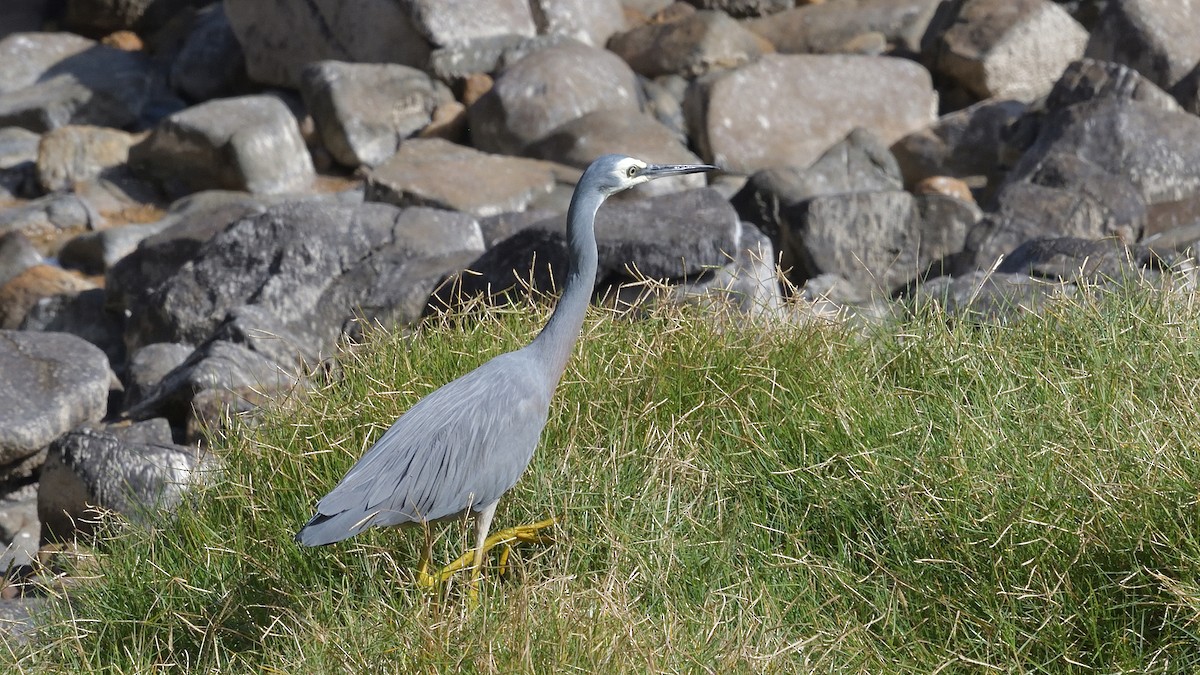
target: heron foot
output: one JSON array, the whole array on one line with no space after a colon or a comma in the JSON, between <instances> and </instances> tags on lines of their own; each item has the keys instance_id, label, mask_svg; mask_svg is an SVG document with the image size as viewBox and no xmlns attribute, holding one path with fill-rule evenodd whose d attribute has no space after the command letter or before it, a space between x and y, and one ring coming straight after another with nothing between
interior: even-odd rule
<instances>
[{"instance_id":1,"label":"heron foot","mask_svg":"<svg viewBox=\"0 0 1200 675\"><path fill-rule=\"evenodd\" d=\"M482 549L484 557L496 546L504 544L505 548L501 555L501 568L507 564L512 544L518 542L542 544L551 543L554 539L541 531L551 527L557 523L557 518L552 517L536 523L508 528L495 533L485 539ZM454 561L442 568L436 575L425 573L434 584L446 581L459 571L474 566L474 550L470 550ZM421 576L423 570L418 570L418 583L424 584L424 577ZM477 577L472 578L472 587L477 581Z\"/></svg>"}]
</instances>

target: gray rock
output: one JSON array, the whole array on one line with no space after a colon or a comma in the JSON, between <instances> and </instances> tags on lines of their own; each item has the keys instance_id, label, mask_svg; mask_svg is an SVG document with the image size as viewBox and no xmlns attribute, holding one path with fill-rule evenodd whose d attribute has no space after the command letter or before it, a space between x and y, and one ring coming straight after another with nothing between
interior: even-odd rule
<instances>
[{"instance_id":1,"label":"gray rock","mask_svg":"<svg viewBox=\"0 0 1200 675\"><path fill-rule=\"evenodd\" d=\"M437 47L466 42L478 38L502 35L516 35L531 37L536 34L536 28L528 0L489 0L484 8L473 2L435 0L406 0L406 8L416 29L433 45Z\"/></svg>"},{"instance_id":2,"label":"gray rock","mask_svg":"<svg viewBox=\"0 0 1200 675\"><path fill-rule=\"evenodd\" d=\"M243 48L249 77L258 82L292 88L298 87L300 71L311 62L330 59L351 62L376 63L396 63L419 67L427 62L430 49L428 42L417 32L404 5L393 0L313 0L303 3L287 2L288 11L280 11L279 5L258 0L225 0L224 8L232 28Z\"/></svg>"},{"instance_id":3,"label":"gray rock","mask_svg":"<svg viewBox=\"0 0 1200 675\"><path fill-rule=\"evenodd\" d=\"M1143 231L1143 242L1148 243L1151 238L1163 245L1182 250L1183 246L1196 238L1192 233L1200 229L1200 192L1178 200L1158 202L1149 206L1146 210L1146 222Z\"/></svg>"},{"instance_id":4,"label":"gray rock","mask_svg":"<svg viewBox=\"0 0 1200 675\"><path fill-rule=\"evenodd\" d=\"M1138 101L1168 111L1177 111L1181 108L1175 99L1134 70L1121 64L1084 58L1069 65L1047 96L1046 109L1062 109L1074 104L1101 98L1120 98Z\"/></svg>"},{"instance_id":5,"label":"gray rock","mask_svg":"<svg viewBox=\"0 0 1200 675\"><path fill-rule=\"evenodd\" d=\"M525 210L538 195L548 193L556 183L554 166L544 161L487 154L439 139L414 139L404 143L397 153L369 174L366 191L366 199L404 206L426 206L461 211L478 216L492 215L503 212Z\"/></svg>"},{"instance_id":6,"label":"gray rock","mask_svg":"<svg viewBox=\"0 0 1200 675\"><path fill-rule=\"evenodd\" d=\"M676 193L637 201L609 203L597 213L596 224L599 264L597 278L603 287L640 277L659 279L687 278L729 264L728 252L738 250L740 224L736 214L721 195L710 188ZM555 216L544 221L519 229L515 234L492 247L468 266L468 271L440 288L432 302L435 307L455 306L467 297L504 297L527 287L539 292L556 292L564 283L566 271L565 217Z\"/></svg>"},{"instance_id":7,"label":"gray rock","mask_svg":"<svg viewBox=\"0 0 1200 675\"><path fill-rule=\"evenodd\" d=\"M37 635L37 626L45 621L44 615L49 611L50 599L43 597L22 597L9 600L0 600L0 638L6 643L12 645L26 645L32 643Z\"/></svg>"},{"instance_id":8,"label":"gray rock","mask_svg":"<svg viewBox=\"0 0 1200 675\"><path fill-rule=\"evenodd\" d=\"M735 17L760 16L792 9L795 5L796 0L686 0L691 4L700 9L719 10Z\"/></svg>"},{"instance_id":9,"label":"gray rock","mask_svg":"<svg viewBox=\"0 0 1200 675\"><path fill-rule=\"evenodd\" d=\"M55 65L69 58L80 54L96 46L96 42L71 33L61 32L33 32L29 33L12 33L0 40L0 61L6 65L0 72L0 95L11 93L37 83Z\"/></svg>"},{"instance_id":10,"label":"gray rock","mask_svg":"<svg viewBox=\"0 0 1200 675\"><path fill-rule=\"evenodd\" d=\"M86 340L103 350L109 363L120 369L125 360L125 347L123 341L123 318L107 310L104 289L90 289L79 292L60 294L42 299L26 313L19 327L23 331L34 331L64 333L71 334Z\"/></svg>"},{"instance_id":11,"label":"gray rock","mask_svg":"<svg viewBox=\"0 0 1200 675\"><path fill-rule=\"evenodd\" d=\"M1028 102L1045 95L1068 65L1083 56L1089 34L1066 10L1049 0L966 0L959 10L955 23L941 36L936 69L979 98L1011 98Z\"/></svg>"},{"instance_id":12,"label":"gray rock","mask_svg":"<svg viewBox=\"0 0 1200 675\"><path fill-rule=\"evenodd\" d=\"M772 49L767 42L722 12L699 11L672 22L644 25L614 36L609 43L609 49L625 60L636 73L649 77L671 74L694 77L716 70L733 69L755 60Z\"/></svg>"},{"instance_id":13,"label":"gray rock","mask_svg":"<svg viewBox=\"0 0 1200 675\"><path fill-rule=\"evenodd\" d=\"M994 184L1003 178L1007 131L1029 109L1026 104L1013 100L989 99L943 116L930 126L907 135L895 143L891 149L902 172L906 186L912 187L922 180L934 176L950 176L962 179L973 185Z\"/></svg>"},{"instance_id":14,"label":"gray rock","mask_svg":"<svg viewBox=\"0 0 1200 675\"><path fill-rule=\"evenodd\" d=\"M62 333L31 333L0 330L0 381L22 383L21 387L0 387L0 465L10 467L46 448L55 438L84 422L99 420L105 414L110 380L110 368L102 351L80 338Z\"/></svg>"},{"instance_id":15,"label":"gray rock","mask_svg":"<svg viewBox=\"0 0 1200 675\"><path fill-rule=\"evenodd\" d=\"M530 5L539 33L564 35L589 46L604 47L611 35L624 29L625 19L623 9L619 0L533 0Z\"/></svg>"},{"instance_id":16,"label":"gray rock","mask_svg":"<svg viewBox=\"0 0 1200 675\"><path fill-rule=\"evenodd\" d=\"M153 223L126 225L77 235L66 242L58 252L58 261L65 268L78 270L88 275L102 275L112 268L124 257L134 252L141 241L164 230L168 226L168 221L159 221Z\"/></svg>"},{"instance_id":17,"label":"gray rock","mask_svg":"<svg viewBox=\"0 0 1200 675\"><path fill-rule=\"evenodd\" d=\"M1183 78L1171 89L1171 93L1186 111L1195 115L1200 115L1200 63L1193 71Z\"/></svg>"},{"instance_id":18,"label":"gray rock","mask_svg":"<svg viewBox=\"0 0 1200 675\"><path fill-rule=\"evenodd\" d=\"M0 234L11 232L21 232L42 250L48 252L53 250L57 242L69 235L94 227L102 226L103 222L85 201L72 194L53 194L34 200L23 205L0 212Z\"/></svg>"},{"instance_id":19,"label":"gray rock","mask_svg":"<svg viewBox=\"0 0 1200 675\"><path fill-rule=\"evenodd\" d=\"M1139 270L1150 262L1152 254L1148 248L1140 246L1129 246L1114 238L1094 240L1065 237L1029 241L1018 247L997 266L996 272L1002 274L1018 273L1044 279L1074 282L1087 280L1094 281L1119 280L1140 275Z\"/></svg>"},{"instance_id":20,"label":"gray rock","mask_svg":"<svg viewBox=\"0 0 1200 675\"><path fill-rule=\"evenodd\" d=\"M352 167L380 165L395 153L403 140L412 136L430 123L433 112L440 105L454 100L448 89L418 69L396 64L354 64L322 60L305 67L301 77L301 92L325 147L339 163Z\"/></svg>"},{"instance_id":21,"label":"gray rock","mask_svg":"<svg viewBox=\"0 0 1200 675\"><path fill-rule=\"evenodd\" d=\"M792 277L801 280L827 273L836 274L872 295L890 295L927 276L943 274L944 260L963 251L967 233L981 215L973 205L940 195L923 195L916 197L903 191L850 193L819 196L793 207L785 216L788 227L781 232L780 250L784 271L792 269Z\"/></svg>"},{"instance_id":22,"label":"gray rock","mask_svg":"<svg viewBox=\"0 0 1200 675\"><path fill-rule=\"evenodd\" d=\"M215 3L200 11L195 24L182 45L171 65L169 80L172 87L192 101L201 101L234 94L243 88L247 79L245 55L224 9L224 3Z\"/></svg>"},{"instance_id":23,"label":"gray rock","mask_svg":"<svg viewBox=\"0 0 1200 675\"><path fill-rule=\"evenodd\" d=\"M683 111L683 100L690 82L681 76L669 75L650 80L643 78L641 82L645 101L645 111L653 116L675 136L678 141L685 144L688 142L686 122Z\"/></svg>"},{"instance_id":24,"label":"gray rock","mask_svg":"<svg viewBox=\"0 0 1200 675\"><path fill-rule=\"evenodd\" d=\"M652 163L681 164L700 163L700 159L686 148L670 130L648 115L630 113L626 111L599 110L567 122L527 148L527 155L584 169L596 158L609 153L625 154L638 157ZM707 181L703 174L691 174L656 180L635 191L640 196L658 195L704 187Z\"/></svg>"},{"instance_id":25,"label":"gray rock","mask_svg":"<svg viewBox=\"0 0 1200 675\"><path fill-rule=\"evenodd\" d=\"M37 162L38 180L43 189L49 192L68 190L77 183L93 179L124 165L128 161L129 149L135 141L134 136L118 130L100 127L68 125L43 133L39 147Z\"/></svg>"},{"instance_id":26,"label":"gray rock","mask_svg":"<svg viewBox=\"0 0 1200 675\"><path fill-rule=\"evenodd\" d=\"M689 127L702 156L731 173L751 174L758 170L782 166L804 166L816 160L822 153L856 127L865 127L889 144L934 121L937 102L928 71L909 61L884 57L768 55L755 63L713 78L702 78L689 92L685 106Z\"/></svg>"},{"instance_id":27,"label":"gray rock","mask_svg":"<svg viewBox=\"0 0 1200 675\"><path fill-rule=\"evenodd\" d=\"M426 262L476 256L482 251L482 238L474 218L428 209L399 209L390 205L371 203L356 207L317 203L291 203L273 207L263 214L236 221L200 246L193 259L151 289L148 303L131 306L126 338L132 348L155 342L181 341L196 344L206 341L236 308L246 305L260 305L305 346L304 354L325 353L361 304L371 304L376 311L388 310L374 305L380 297L395 297L418 291L406 286L429 277L410 278L404 272ZM368 279L379 285L347 285L351 279ZM393 284L398 288L389 292L384 286ZM443 276L455 268L441 270ZM422 290L427 296L432 285Z\"/></svg>"},{"instance_id":28,"label":"gray rock","mask_svg":"<svg viewBox=\"0 0 1200 675\"><path fill-rule=\"evenodd\" d=\"M0 129L0 200L18 198L32 198L40 194L36 181L36 162L40 135L19 127L7 127Z\"/></svg>"},{"instance_id":29,"label":"gray rock","mask_svg":"<svg viewBox=\"0 0 1200 675\"><path fill-rule=\"evenodd\" d=\"M962 276L937 278L923 284L914 300L914 307L921 309L933 304L939 306L948 314L969 320L990 323L1004 323L1025 314L1039 312L1052 300L1072 297L1077 289L1072 284L1035 279L1023 274L998 274L987 271L977 271Z\"/></svg>"},{"instance_id":30,"label":"gray rock","mask_svg":"<svg viewBox=\"0 0 1200 675\"><path fill-rule=\"evenodd\" d=\"M197 449L160 441L154 442L122 438L118 427L80 426L52 443L42 472L38 494L38 514L42 524L42 540L48 542L68 542L94 531L97 509L116 511L134 522L149 524L162 512L168 512L178 507L187 491L201 482L214 467Z\"/></svg>"},{"instance_id":31,"label":"gray rock","mask_svg":"<svg viewBox=\"0 0 1200 675\"><path fill-rule=\"evenodd\" d=\"M781 230L785 228L783 217L793 207L816 196L847 193L898 190L902 188L897 162L879 138L865 129L855 129L809 167L782 167L757 171L731 200L740 217L756 225L776 242L780 241Z\"/></svg>"},{"instance_id":32,"label":"gray rock","mask_svg":"<svg viewBox=\"0 0 1200 675\"><path fill-rule=\"evenodd\" d=\"M139 348L130 355L124 374L126 408L130 404L146 399L151 391L172 371L181 366L194 351L192 346L179 343L152 343Z\"/></svg>"},{"instance_id":33,"label":"gray rock","mask_svg":"<svg viewBox=\"0 0 1200 675\"><path fill-rule=\"evenodd\" d=\"M43 263L43 259L36 249L24 235L19 232L10 232L0 236L0 288L27 269Z\"/></svg>"},{"instance_id":34,"label":"gray rock","mask_svg":"<svg viewBox=\"0 0 1200 675\"><path fill-rule=\"evenodd\" d=\"M1200 60L1200 6L1194 2L1175 0L1113 0L1107 3L1087 45L1086 55L1093 58L1117 62L1130 66L1164 89L1170 89L1195 68Z\"/></svg>"},{"instance_id":35,"label":"gray rock","mask_svg":"<svg viewBox=\"0 0 1200 675\"><path fill-rule=\"evenodd\" d=\"M744 315L756 317L778 317L784 304L780 292L777 261L771 241L756 228L748 223L741 223L738 232L738 245L732 254L725 253L727 263L705 273L699 280L684 282L675 288L676 301L695 303L714 310L733 310Z\"/></svg>"},{"instance_id":36,"label":"gray rock","mask_svg":"<svg viewBox=\"0 0 1200 675\"><path fill-rule=\"evenodd\" d=\"M855 41L866 35L879 35L887 43L894 44L898 51L914 54L921 52L922 39L943 1L939 0L841 0L837 2L808 4L746 22L747 27L769 41L778 52L791 54L847 52Z\"/></svg>"},{"instance_id":37,"label":"gray rock","mask_svg":"<svg viewBox=\"0 0 1200 675\"><path fill-rule=\"evenodd\" d=\"M11 570L18 566L29 564L35 557L38 550L40 525L37 514L37 498L38 484L31 482L27 482L17 489L0 497L0 546L4 547L0 552L0 569ZM0 619L0 631L4 630L3 619Z\"/></svg>"},{"instance_id":38,"label":"gray rock","mask_svg":"<svg viewBox=\"0 0 1200 675\"><path fill-rule=\"evenodd\" d=\"M39 133L69 124L88 124L126 129L138 123L153 97L157 96L162 85L148 57L139 52L129 52L93 43L83 50L65 55L40 72L30 73L36 76L33 83L0 94L0 126L20 126ZM0 43L0 54L26 51L22 45L10 45L10 41L24 41L27 34L14 34Z\"/></svg>"},{"instance_id":39,"label":"gray rock","mask_svg":"<svg viewBox=\"0 0 1200 675\"><path fill-rule=\"evenodd\" d=\"M89 281L55 266L43 264L28 268L0 287L0 329L14 329L20 326L28 312L40 302L45 299L60 295L72 296L86 290L94 289L95 285Z\"/></svg>"},{"instance_id":40,"label":"gray rock","mask_svg":"<svg viewBox=\"0 0 1200 675\"><path fill-rule=\"evenodd\" d=\"M571 120L597 110L608 109L627 111L631 114L639 110L639 87L635 75L621 59L607 50L567 43L533 52L503 71L490 91L468 108L472 142L481 150L506 154L520 154L524 147ZM529 92L539 92L535 98Z\"/></svg>"},{"instance_id":41,"label":"gray rock","mask_svg":"<svg viewBox=\"0 0 1200 675\"><path fill-rule=\"evenodd\" d=\"M176 14L190 5L194 4L193 0L67 0L63 21L72 30L79 33L99 36L122 30L151 32L160 27Z\"/></svg>"},{"instance_id":42,"label":"gray rock","mask_svg":"<svg viewBox=\"0 0 1200 675\"><path fill-rule=\"evenodd\" d=\"M315 171L295 118L284 103L272 96L257 95L210 101L172 115L161 122L146 139L131 150L130 163L137 170L160 181L168 192L178 194L212 188L242 190L258 194L276 194L305 189L315 177Z\"/></svg>"},{"instance_id":43,"label":"gray rock","mask_svg":"<svg viewBox=\"0 0 1200 675\"><path fill-rule=\"evenodd\" d=\"M477 73L495 73L520 60L531 53L557 45L579 43L574 39L562 34L553 33L534 37L525 37L518 35L501 35L479 38L438 48L431 52L429 69L436 78L445 82L453 82Z\"/></svg>"}]
</instances>

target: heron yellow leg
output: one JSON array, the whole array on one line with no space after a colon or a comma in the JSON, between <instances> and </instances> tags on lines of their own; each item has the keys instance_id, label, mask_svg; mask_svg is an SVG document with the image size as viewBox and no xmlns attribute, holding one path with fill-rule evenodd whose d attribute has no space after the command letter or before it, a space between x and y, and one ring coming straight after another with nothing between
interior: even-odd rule
<instances>
[{"instance_id":1,"label":"heron yellow leg","mask_svg":"<svg viewBox=\"0 0 1200 675\"><path fill-rule=\"evenodd\" d=\"M433 541L432 534L427 524L424 528L425 537L421 560L420 560L417 571L417 584L421 587L427 589L431 589L437 586L443 580L440 575L430 573L431 558Z\"/></svg>"},{"instance_id":2,"label":"heron yellow leg","mask_svg":"<svg viewBox=\"0 0 1200 675\"><path fill-rule=\"evenodd\" d=\"M556 518L552 517L536 523L517 526L499 531L477 543L476 548L465 553L459 558L441 569L434 577L441 581L445 581L458 572L468 567L473 567L472 584L476 583L484 556L499 544L511 548L511 544L518 542L543 544L552 542L551 537L540 532L558 523ZM507 552L503 554L502 565L507 563Z\"/></svg>"}]
</instances>

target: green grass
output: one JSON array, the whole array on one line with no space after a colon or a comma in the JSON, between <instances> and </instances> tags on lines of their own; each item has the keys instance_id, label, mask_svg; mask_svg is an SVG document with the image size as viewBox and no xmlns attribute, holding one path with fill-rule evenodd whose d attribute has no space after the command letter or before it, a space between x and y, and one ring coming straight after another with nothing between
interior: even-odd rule
<instances>
[{"instance_id":1,"label":"green grass","mask_svg":"<svg viewBox=\"0 0 1200 675\"><path fill-rule=\"evenodd\" d=\"M1192 672L1200 667L1200 310L1191 296L1136 291L1053 305L1042 315L999 326L950 325L934 312L868 335L830 324L784 329L716 322L694 310L661 310L635 323L595 311L559 390L541 447L520 483L501 504L495 527L562 516L556 545L522 549L512 579L485 578L482 607L471 611L458 584L443 594L422 592L409 581L422 539L417 531L376 531L331 548L301 549L290 538L312 507L389 422L429 390L535 334L547 312L526 307L496 311L479 321L433 323L409 338L379 332L346 356L338 377L234 430L216 443L227 469L172 519L152 532L124 527L100 547L95 577L71 588L71 615L52 623L39 646L4 657L21 672L673 672ZM466 547L469 527L444 527L434 555L445 563Z\"/></svg>"}]
</instances>

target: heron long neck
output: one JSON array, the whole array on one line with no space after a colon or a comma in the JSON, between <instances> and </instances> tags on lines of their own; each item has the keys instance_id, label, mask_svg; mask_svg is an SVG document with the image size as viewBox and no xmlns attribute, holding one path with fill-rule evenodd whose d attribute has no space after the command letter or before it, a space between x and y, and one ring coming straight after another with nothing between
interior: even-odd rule
<instances>
[{"instance_id":1,"label":"heron long neck","mask_svg":"<svg viewBox=\"0 0 1200 675\"><path fill-rule=\"evenodd\" d=\"M547 373L551 387L557 384L579 337L585 315L592 296L597 270L597 248L594 230L594 217L606 196L595 192L581 193L578 189L572 199L567 218L568 268L564 290L550 320L530 346L542 352L544 361L548 366Z\"/></svg>"}]
</instances>

